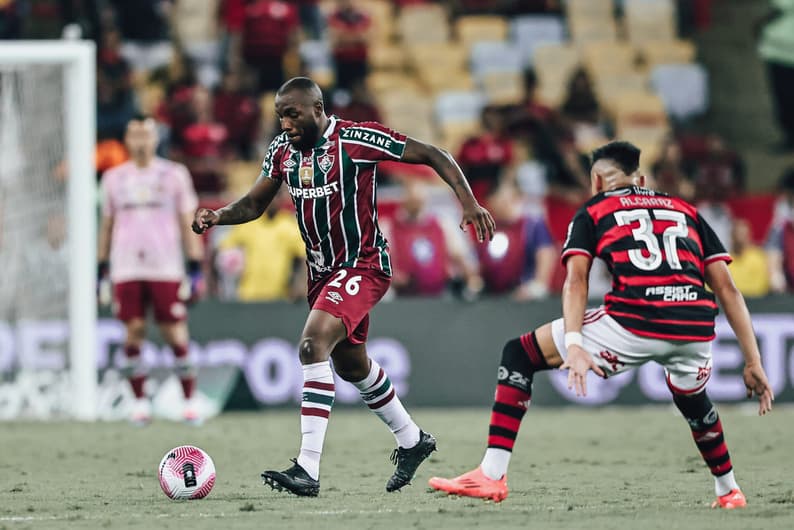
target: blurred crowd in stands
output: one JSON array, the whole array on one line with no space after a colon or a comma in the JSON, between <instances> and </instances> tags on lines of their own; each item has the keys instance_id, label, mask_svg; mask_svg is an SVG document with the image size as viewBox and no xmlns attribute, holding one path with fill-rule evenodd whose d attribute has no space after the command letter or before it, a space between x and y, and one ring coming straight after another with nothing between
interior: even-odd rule
<instances>
[{"instance_id":1,"label":"blurred crowd in stands","mask_svg":"<svg viewBox=\"0 0 794 530\"><path fill-rule=\"evenodd\" d=\"M279 131L273 108L275 90L289 77L308 74L323 86L328 112L355 121L374 120L452 151L469 179L478 198L492 210L499 230L491 243L477 245L457 227L458 213L448 191L430 171L393 163L380 166L380 223L391 244L395 268L392 296L508 296L525 301L560 292L562 276L557 256L570 217L589 193L588 151L613 137L628 139L643 148L642 168L656 189L694 201L733 254L735 282L748 297L794 290L794 167L780 178L779 190L749 195L743 158L717 134L694 133L688 125L708 109L708 79L690 37L710 24L711 0L189 0L0 0L0 38L88 38L97 44L97 175L126 159L123 137L127 121L139 112L156 118L160 128L159 154L186 163L204 205L219 206L245 192L257 176L266 145ZM221 298L251 301L296 300L305 295L304 251L287 196L280 196L259 221L236 227L221 227L210 232L207 261L214 293ZM610 288L605 268L596 266L592 277L594 297ZM792 2L773 0L784 12L766 22L772 25L794 18ZM794 65L763 51L783 80Z\"/></svg>"}]
</instances>

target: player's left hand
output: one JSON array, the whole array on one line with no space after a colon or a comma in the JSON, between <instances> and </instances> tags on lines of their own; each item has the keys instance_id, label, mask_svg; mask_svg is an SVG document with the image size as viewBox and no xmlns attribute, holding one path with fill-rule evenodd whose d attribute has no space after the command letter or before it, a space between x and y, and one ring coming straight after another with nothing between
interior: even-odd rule
<instances>
[{"instance_id":1,"label":"player's left hand","mask_svg":"<svg viewBox=\"0 0 794 530\"><path fill-rule=\"evenodd\" d=\"M772 403L774 400L774 394L770 386L763 368L760 363L755 363L746 365L743 371L743 377L746 388L746 394L749 400L755 394L759 400L759 415L764 415L772 409Z\"/></svg>"},{"instance_id":2,"label":"player's left hand","mask_svg":"<svg viewBox=\"0 0 794 530\"><path fill-rule=\"evenodd\" d=\"M460 227L465 232L468 225L473 225L475 229L478 241L482 242L485 241L486 235L489 242L493 237L495 227L495 223L490 213L483 207L479 205L475 200L470 203L463 206L463 216Z\"/></svg>"},{"instance_id":3,"label":"player's left hand","mask_svg":"<svg viewBox=\"0 0 794 530\"><path fill-rule=\"evenodd\" d=\"M595 363L591 355L581 347L576 345L571 345L568 349L565 361L560 367L561 370L568 369L568 389L574 389L577 396L586 396L586 379L587 373L590 369L597 375L601 377L605 377L603 370Z\"/></svg>"}]
</instances>

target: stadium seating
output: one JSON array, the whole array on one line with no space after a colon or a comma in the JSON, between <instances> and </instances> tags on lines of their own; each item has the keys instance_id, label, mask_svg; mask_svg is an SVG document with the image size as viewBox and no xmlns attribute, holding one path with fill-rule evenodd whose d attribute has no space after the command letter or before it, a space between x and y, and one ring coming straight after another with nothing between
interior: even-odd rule
<instances>
[{"instance_id":1,"label":"stadium seating","mask_svg":"<svg viewBox=\"0 0 794 530\"><path fill-rule=\"evenodd\" d=\"M661 98L669 115L675 119L682 120L701 114L708 109L708 77L704 68L696 64L663 64L655 67L651 74L651 83L655 91Z\"/></svg>"},{"instance_id":2,"label":"stadium seating","mask_svg":"<svg viewBox=\"0 0 794 530\"><path fill-rule=\"evenodd\" d=\"M474 76L479 77L489 73L500 72L521 72L523 69L523 55L517 46L507 41L480 41L472 45L471 52L471 69Z\"/></svg>"},{"instance_id":3,"label":"stadium seating","mask_svg":"<svg viewBox=\"0 0 794 530\"><path fill-rule=\"evenodd\" d=\"M636 49L628 43L615 41L592 42L582 49L582 57L584 65L592 75L596 75L600 72L609 73L625 73L634 70L637 56Z\"/></svg>"},{"instance_id":4,"label":"stadium seating","mask_svg":"<svg viewBox=\"0 0 794 530\"><path fill-rule=\"evenodd\" d=\"M451 33L447 18L447 14L443 7L437 4L418 4L404 7L401 11L397 23L399 35L404 43L409 44L427 43L431 44L448 42Z\"/></svg>"},{"instance_id":5,"label":"stadium seating","mask_svg":"<svg viewBox=\"0 0 794 530\"><path fill-rule=\"evenodd\" d=\"M522 53L525 66L531 66L536 46L546 44L562 44L566 38L566 28L560 17L543 15L539 16L527 15L514 18L510 24L510 37Z\"/></svg>"},{"instance_id":6,"label":"stadium seating","mask_svg":"<svg viewBox=\"0 0 794 530\"><path fill-rule=\"evenodd\" d=\"M582 17L580 18L571 18L568 22L569 30L573 41L579 45L584 46L591 42L600 41L613 41L617 39L617 24L613 18L608 18L602 20Z\"/></svg>"},{"instance_id":7,"label":"stadium seating","mask_svg":"<svg viewBox=\"0 0 794 530\"><path fill-rule=\"evenodd\" d=\"M624 0L625 23L628 39L632 42L638 43L650 40L663 41L669 41L675 39L676 35L675 12L675 7L672 0Z\"/></svg>"},{"instance_id":8,"label":"stadium seating","mask_svg":"<svg viewBox=\"0 0 794 530\"><path fill-rule=\"evenodd\" d=\"M468 66L468 54L466 48L453 42L431 46L424 46L420 45L407 47L407 56L411 67L416 73L419 80L428 91L433 94L444 91L457 90L473 90L474 84Z\"/></svg>"},{"instance_id":9,"label":"stadium seating","mask_svg":"<svg viewBox=\"0 0 794 530\"><path fill-rule=\"evenodd\" d=\"M668 64L689 63L695 60L696 52L694 44L690 41L682 40L672 40L650 41L651 40L638 43L639 54L646 68L650 70L657 65L662 64Z\"/></svg>"},{"instance_id":10,"label":"stadium seating","mask_svg":"<svg viewBox=\"0 0 794 530\"><path fill-rule=\"evenodd\" d=\"M479 41L498 41L507 39L509 26L507 21L503 17L490 15L474 15L460 17L455 24L455 33L459 42L467 47Z\"/></svg>"},{"instance_id":11,"label":"stadium seating","mask_svg":"<svg viewBox=\"0 0 794 530\"><path fill-rule=\"evenodd\" d=\"M545 103L555 107L562 101L568 81L572 73L580 65L580 59L578 51L574 46L567 44L561 45L541 45L536 48L533 58L534 67L539 83L539 97Z\"/></svg>"},{"instance_id":12,"label":"stadium seating","mask_svg":"<svg viewBox=\"0 0 794 530\"><path fill-rule=\"evenodd\" d=\"M394 71L401 71L406 67L405 58L405 52L402 46L389 43L375 43L369 48L368 55L368 61L371 68L375 71L387 70Z\"/></svg>"},{"instance_id":13,"label":"stadium seating","mask_svg":"<svg viewBox=\"0 0 794 530\"><path fill-rule=\"evenodd\" d=\"M602 20L613 16L614 10L614 4L613 0L568 0L565 2L566 14L569 19L576 18L590 18Z\"/></svg>"}]
</instances>

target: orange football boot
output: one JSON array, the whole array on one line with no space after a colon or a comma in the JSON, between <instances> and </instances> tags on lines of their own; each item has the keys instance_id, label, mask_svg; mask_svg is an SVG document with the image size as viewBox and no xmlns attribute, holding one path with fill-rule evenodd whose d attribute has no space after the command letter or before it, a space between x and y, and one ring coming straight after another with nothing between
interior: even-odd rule
<instances>
[{"instance_id":1,"label":"orange football boot","mask_svg":"<svg viewBox=\"0 0 794 530\"><path fill-rule=\"evenodd\" d=\"M508 495L507 479L506 475L499 480L493 480L484 475L480 467L452 479L447 479L438 477L434 477L429 480L429 485L434 489L456 495L487 499L497 502L504 500Z\"/></svg>"},{"instance_id":2,"label":"orange football boot","mask_svg":"<svg viewBox=\"0 0 794 530\"><path fill-rule=\"evenodd\" d=\"M733 509L746 507L747 502L743 493L737 488L722 496L720 496L712 503L711 507L714 508Z\"/></svg>"}]
</instances>

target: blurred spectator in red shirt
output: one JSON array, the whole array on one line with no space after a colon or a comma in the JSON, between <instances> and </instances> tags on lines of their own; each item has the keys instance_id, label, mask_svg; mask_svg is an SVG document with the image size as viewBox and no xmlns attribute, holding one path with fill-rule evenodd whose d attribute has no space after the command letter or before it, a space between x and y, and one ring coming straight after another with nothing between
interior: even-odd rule
<instances>
[{"instance_id":1,"label":"blurred spectator in red shirt","mask_svg":"<svg viewBox=\"0 0 794 530\"><path fill-rule=\"evenodd\" d=\"M336 86L342 88L350 88L354 82L366 77L368 70L368 42L373 22L367 13L357 8L352 0L337 0L337 8L328 18L329 34L336 71Z\"/></svg>"},{"instance_id":2,"label":"blurred spectator in red shirt","mask_svg":"<svg viewBox=\"0 0 794 530\"><path fill-rule=\"evenodd\" d=\"M510 165L513 161L513 144L505 132L505 117L501 108L494 106L485 106L481 114L481 122L483 131L480 135L467 139L460 148L457 159L464 173L468 178L475 196L481 202L498 186L501 173L504 167Z\"/></svg>"},{"instance_id":3,"label":"blurred spectator in red shirt","mask_svg":"<svg viewBox=\"0 0 794 530\"><path fill-rule=\"evenodd\" d=\"M496 222L496 231L492 240L475 246L479 259L480 273L483 279L486 294L511 294L515 299L522 300L539 299L547 296L557 256L553 241L545 221L542 217L529 215L522 212L522 203L519 191L513 186L504 186L489 198L488 204Z\"/></svg>"},{"instance_id":4,"label":"blurred spectator in red shirt","mask_svg":"<svg viewBox=\"0 0 794 530\"><path fill-rule=\"evenodd\" d=\"M285 82L284 57L290 49L296 43L300 24L298 8L295 4L279 0L225 0L223 8L224 21L232 37L232 50L239 50L239 54L256 73L258 81L258 91L263 92L276 90Z\"/></svg>"},{"instance_id":5,"label":"blurred spectator in red shirt","mask_svg":"<svg viewBox=\"0 0 794 530\"><path fill-rule=\"evenodd\" d=\"M655 188L659 191L691 201L694 197L694 187L688 174L681 147L675 139L669 137L662 146L660 158L652 165L652 173L656 184Z\"/></svg>"},{"instance_id":6,"label":"blurred spectator in red shirt","mask_svg":"<svg viewBox=\"0 0 794 530\"><path fill-rule=\"evenodd\" d=\"M721 202L731 198L744 189L745 177L745 168L743 162L736 152L728 148L722 138L716 135L709 135L705 140L705 150L695 161L693 175L698 199L713 202Z\"/></svg>"},{"instance_id":7,"label":"blurred spectator in red shirt","mask_svg":"<svg viewBox=\"0 0 794 530\"><path fill-rule=\"evenodd\" d=\"M163 142L178 145L182 142L182 132L192 120L191 102L193 91L197 85L197 81L192 61L183 53L177 50L168 65L154 70L150 76L150 83L162 86L165 96L155 114L158 121L165 124L169 129L168 135L163 138Z\"/></svg>"},{"instance_id":8,"label":"blurred spectator in red shirt","mask_svg":"<svg viewBox=\"0 0 794 530\"><path fill-rule=\"evenodd\" d=\"M261 114L258 101L242 90L240 73L234 70L225 72L221 85L215 93L213 99L213 115L216 121L225 125L228 132L228 143L241 158L248 159L253 157L254 145L259 134Z\"/></svg>"},{"instance_id":9,"label":"blurred spectator in red shirt","mask_svg":"<svg viewBox=\"0 0 794 530\"><path fill-rule=\"evenodd\" d=\"M458 277L468 291L474 294L481 289L482 283L476 271L476 266L465 257L465 244L461 237L455 238L454 227L448 227L442 218L429 212L426 207L427 191L424 185L418 181L408 180L405 184L405 196L399 209L390 223L385 223L390 244L394 275L392 285L399 296L438 296L445 292L454 278Z\"/></svg>"},{"instance_id":10,"label":"blurred spectator in red shirt","mask_svg":"<svg viewBox=\"0 0 794 530\"><path fill-rule=\"evenodd\" d=\"M787 170L782 176L779 185L781 196L776 207L775 217L765 248L769 259L770 273L770 286L773 292L794 291L794 167Z\"/></svg>"},{"instance_id":11,"label":"blurred spectator in red shirt","mask_svg":"<svg viewBox=\"0 0 794 530\"><path fill-rule=\"evenodd\" d=\"M227 141L229 137L228 131L224 125L215 121L212 115L212 96L206 88L199 86L193 90L191 101L191 108L193 115L193 121L184 130L182 134L182 141L177 151L190 171L197 193L219 193L225 189L225 160L229 152Z\"/></svg>"},{"instance_id":12,"label":"blurred spectator in red shirt","mask_svg":"<svg viewBox=\"0 0 794 530\"><path fill-rule=\"evenodd\" d=\"M116 90L129 90L131 86L131 75L129 63L121 54L121 34L116 28L107 28L101 36L99 49L97 51L97 69L102 72L106 79L114 84Z\"/></svg>"},{"instance_id":13,"label":"blurred spectator in red shirt","mask_svg":"<svg viewBox=\"0 0 794 530\"><path fill-rule=\"evenodd\" d=\"M363 79L359 79L351 86L349 91L344 90L336 91L333 98L332 114L336 115L343 119L358 122L374 121L378 122L382 121L380 113L378 109L373 102L370 94Z\"/></svg>"}]
</instances>

